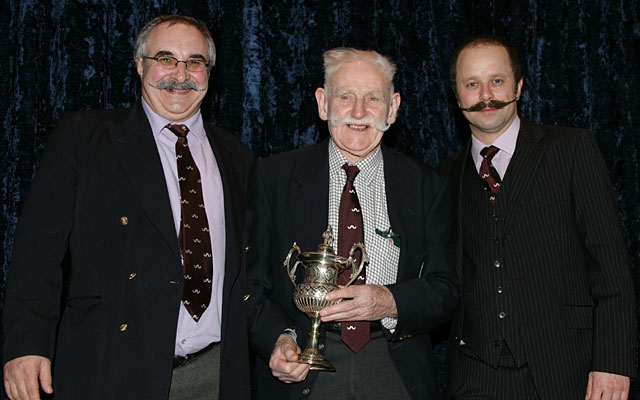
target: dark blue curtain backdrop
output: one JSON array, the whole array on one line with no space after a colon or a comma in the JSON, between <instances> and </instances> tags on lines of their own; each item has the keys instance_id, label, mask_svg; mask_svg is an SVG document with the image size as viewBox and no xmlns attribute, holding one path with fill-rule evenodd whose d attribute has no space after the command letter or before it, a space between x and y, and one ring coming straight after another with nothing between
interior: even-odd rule
<instances>
[{"instance_id":1,"label":"dark blue curtain backdrop","mask_svg":"<svg viewBox=\"0 0 640 400\"><path fill-rule=\"evenodd\" d=\"M260 157L312 144L327 134L326 126L317 117L314 91L322 82L321 53L337 45L374 49L392 57L398 64L396 87L403 97L398 121L385 136L385 143L435 166L459 148L470 135L460 112L455 110L448 75L449 56L458 42L474 33L496 33L511 39L522 54L525 78L519 113L535 122L583 127L595 131L619 198L621 217L634 270L636 290L640 289L640 202L638 158L640 154L640 23L639 0L534 0L513 2L502 0L465 1L285 0L274 2L251 0L134 1L128 0L63 1L1 0L4 17L0 23L0 47L2 75L0 82L0 108L3 112L0 145L2 270L0 304L4 297L4 288L18 213L52 126L64 111L128 106L139 97L139 81L132 58L135 35L148 20L161 13L177 13L195 16L208 23L220 54L203 110L206 119L233 132ZM640 390L636 384L631 397L640 400Z\"/></svg>"}]
</instances>

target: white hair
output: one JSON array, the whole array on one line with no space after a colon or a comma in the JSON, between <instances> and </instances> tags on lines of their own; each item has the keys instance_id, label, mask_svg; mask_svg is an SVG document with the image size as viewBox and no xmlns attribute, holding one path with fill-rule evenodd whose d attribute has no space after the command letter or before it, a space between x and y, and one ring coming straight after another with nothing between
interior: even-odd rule
<instances>
[{"instance_id":1,"label":"white hair","mask_svg":"<svg viewBox=\"0 0 640 400\"><path fill-rule=\"evenodd\" d=\"M381 72L384 74L388 81L388 85L390 89L390 93L393 93L394 88L393 84L393 80L396 70L396 66L389 58L371 50L362 50L351 48L340 47L329 50L323 54L324 66L324 86L326 91L329 88L333 74L338 70L340 66L346 63L358 61L367 61L379 67Z\"/></svg>"}]
</instances>

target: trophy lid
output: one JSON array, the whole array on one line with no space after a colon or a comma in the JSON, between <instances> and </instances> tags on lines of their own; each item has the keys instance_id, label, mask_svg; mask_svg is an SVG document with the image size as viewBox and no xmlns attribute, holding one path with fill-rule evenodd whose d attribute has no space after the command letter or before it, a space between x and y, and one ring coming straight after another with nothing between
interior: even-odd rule
<instances>
[{"instance_id":1,"label":"trophy lid","mask_svg":"<svg viewBox=\"0 0 640 400\"><path fill-rule=\"evenodd\" d=\"M322 243L318 245L318 248L316 252L304 252L299 254L298 257L301 261L305 260L316 261L329 261L329 262L342 264L346 263L347 259L343 257L336 255L333 249L333 234L331 226L329 225L322 235L323 241Z\"/></svg>"}]
</instances>

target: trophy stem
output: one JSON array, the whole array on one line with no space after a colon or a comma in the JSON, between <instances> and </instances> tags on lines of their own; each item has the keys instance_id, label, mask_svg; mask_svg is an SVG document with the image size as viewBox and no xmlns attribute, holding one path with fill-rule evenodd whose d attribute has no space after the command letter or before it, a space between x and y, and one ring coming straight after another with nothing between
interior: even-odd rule
<instances>
[{"instance_id":1,"label":"trophy stem","mask_svg":"<svg viewBox=\"0 0 640 400\"><path fill-rule=\"evenodd\" d=\"M309 339L306 349L301 353L298 359L299 364L300 363L310 364L312 370L335 372L335 369L331 363L322 355L318 349L320 333L320 328L321 320L319 312L314 312L310 313L307 313L311 320L311 331L308 333Z\"/></svg>"}]
</instances>

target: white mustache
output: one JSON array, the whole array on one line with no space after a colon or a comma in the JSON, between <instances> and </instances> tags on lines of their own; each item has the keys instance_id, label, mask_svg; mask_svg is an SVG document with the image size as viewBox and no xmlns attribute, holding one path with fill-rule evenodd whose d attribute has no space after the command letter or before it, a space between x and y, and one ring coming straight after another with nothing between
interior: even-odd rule
<instances>
[{"instance_id":1,"label":"white mustache","mask_svg":"<svg viewBox=\"0 0 640 400\"><path fill-rule=\"evenodd\" d=\"M391 126L386 120L382 121L383 120L376 121L372 118L368 116L361 119L357 119L349 117L342 118L336 115L329 115L329 123L335 127L340 126L345 124L362 125L367 125L372 126L379 131L384 132L388 130Z\"/></svg>"}]
</instances>

